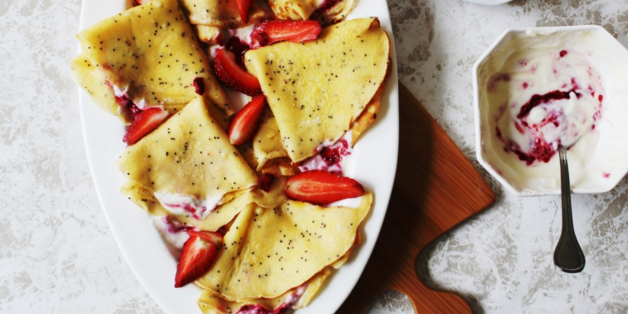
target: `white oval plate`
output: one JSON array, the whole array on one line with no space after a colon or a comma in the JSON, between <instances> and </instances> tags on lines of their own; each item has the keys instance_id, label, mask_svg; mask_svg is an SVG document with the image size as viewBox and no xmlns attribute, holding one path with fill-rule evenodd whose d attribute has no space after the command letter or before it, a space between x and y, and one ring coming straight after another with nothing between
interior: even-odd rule
<instances>
[{"instance_id":1,"label":"white oval plate","mask_svg":"<svg viewBox=\"0 0 628 314\"><path fill-rule=\"evenodd\" d=\"M99 109L86 92L79 88L79 97L83 130L88 159L97 192L106 217L121 250L131 269L147 291L166 312L176 314L201 313L196 302L202 290L193 285L177 289L173 288L176 269L176 263L151 221L145 213L119 192L125 178L115 166L115 161L125 148L122 139L125 129L117 118ZM371 254L379 234L388 204L394 180L397 162L399 129L398 110L398 93L395 51L393 47L391 52L392 60L392 69L382 100L382 106L377 120L358 143L353 152L349 176L354 177L375 194L375 204L363 228L363 243L353 252L350 261L333 274L313 302L304 309L298 310L299 314L334 313L348 296L358 280ZM100 1L96 0L83 0L80 25L82 30L99 21L125 10L126 0ZM393 46L392 27L386 0L362 0L347 19L375 16L379 18L383 29L389 34Z\"/></svg>"}]
</instances>

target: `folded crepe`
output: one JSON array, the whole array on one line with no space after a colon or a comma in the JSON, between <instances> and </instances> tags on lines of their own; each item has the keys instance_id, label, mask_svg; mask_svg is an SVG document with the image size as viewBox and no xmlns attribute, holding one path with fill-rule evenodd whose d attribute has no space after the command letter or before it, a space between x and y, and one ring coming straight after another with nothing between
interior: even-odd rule
<instances>
[{"instance_id":1,"label":"folded crepe","mask_svg":"<svg viewBox=\"0 0 628 314\"><path fill-rule=\"evenodd\" d=\"M355 121L371 103L385 81L389 65L390 44L388 36L380 27L377 18L368 18L347 21L325 28L317 40L304 43L284 42L248 51L245 56L245 63L248 71L258 78L265 96L274 116L280 133L283 147L293 162L298 162L316 154L325 146L335 142L347 132Z\"/></svg>"},{"instance_id":2,"label":"folded crepe","mask_svg":"<svg viewBox=\"0 0 628 314\"><path fill-rule=\"evenodd\" d=\"M220 44L222 38L220 33L222 33L221 28L213 26L201 25L195 25L197 33L199 40L205 43L212 44Z\"/></svg>"},{"instance_id":3,"label":"folded crepe","mask_svg":"<svg viewBox=\"0 0 628 314\"><path fill-rule=\"evenodd\" d=\"M262 119L262 122L258 131L254 137L252 142L254 155L257 163L257 171L263 168L267 161L275 159L289 156L282 144L281 137L276 120L270 109L267 109Z\"/></svg>"},{"instance_id":4,"label":"folded crepe","mask_svg":"<svg viewBox=\"0 0 628 314\"><path fill-rule=\"evenodd\" d=\"M270 299L257 299L240 302L232 302L221 298L210 290L204 290L197 302L202 312L206 314L226 314L237 313L242 307L246 306L259 305L271 310L278 308L284 308L297 309L305 307L309 304L323 284L326 278L332 273L328 266L327 268L317 274L301 286L290 290L278 297Z\"/></svg>"},{"instance_id":5,"label":"folded crepe","mask_svg":"<svg viewBox=\"0 0 628 314\"><path fill-rule=\"evenodd\" d=\"M180 0L180 3L189 14L189 19L192 24L204 25L209 26L233 29L242 27L260 20L268 15L262 9L257 0L253 0L250 9L247 23L243 22L240 16L236 0Z\"/></svg>"},{"instance_id":6,"label":"folded crepe","mask_svg":"<svg viewBox=\"0 0 628 314\"><path fill-rule=\"evenodd\" d=\"M94 76L101 75L114 90L116 95L130 99L141 108L148 106L162 106L167 110L171 107L179 108L192 100L197 96L193 82L196 77L204 79L204 94L215 104L229 114L233 113L229 100L212 73L207 55L202 49L176 0L155 0L122 12L98 23L81 32L77 37L87 58L91 64L91 71L100 71L101 74L88 74ZM75 75L79 77L86 76L90 71L83 71ZM79 83L86 80L78 77ZM90 84L80 84L86 87Z\"/></svg>"},{"instance_id":7,"label":"folded crepe","mask_svg":"<svg viewBox=\"0 0 628 314\"><path fill-rule=\"evenodd\" d=\"M228 201L234 192L245 190L257 184L257 177L234 146L230 144L228 137L218 123L210 114L204 97L198 97L146 136L123 152L118 161L118 167L129 180L153 192L154 196L171 212L179 212L177 208L187 211L197 220L201 220L211 213L215 207Z\"/></svg>"},{"instance_id":8,"label":"folded crepe","mask_svg":"<svg viewBox=\"0 0 628 314\"><path fill-rule=\"evenodd\" d=\"M271 173L277 175L294 175L294 170L295 166L289 158L287 152L283 146L276 120L271 111L267 110L262 120L260 128L254 137L252 143L252 155L255 161L251 162L247 159L250 165L259 172L264 173ZM359 117L353 121L349 130L351 132L350 145L354 147L358 140L364 133L377 117L381 103L381 96L385 86L381 85L379 89Z\"/></svg>"},{"instance_id":9,"label":"folded crepe","mask_svg":"<svg viewBox=\"0 0 628 314\"><path fill-rule=\"evenodd\" d=\"M104 110L118 117L125 123L130 123L129 117L124 114L116 100L114 92L110 85L108 85L104 74L95 67L84 53L82 53L69 63L70 64L73 75L78 84L87 91L95 102Z\"/></svg>"},{"instance_id":10,"label":"folded crepe","mask_svg":"<svg viewBox=\"0 0 628 314\"><path fill-rule=\"evenodd\" d=\"M325 1L315 0L270 0L268 3L277 18L287 20L307 20L314 17L324 23L332 23L337 22L345 18L355 5L358 2L354 0L338 0L332 7L326 8L321 8L321 3L325 3Z\"/></svg>"},{"instance_id":11,"label":"folded crepe","mask_svg":"<svg viewBox=\"0 0 628 314\"><path fill-rule=\"evenodd\" d=\"M370 210L373 196L370 192L362 197L360 204L357 208L337 207L322 207L299 201L288 201L274 208L264 208L251 204L238 215L223 238L224 248L219 252L213 265L209 272L194 283L229 301L240 302L262 298L269 299L279 297L287 291L300 286L318 273L338 260L342 260L355 241L358 227Z\"/></svg>"},{"instance_id":12,"label":"folded crepe","mask_svg":"<svg viewBox=\"0 0 628 314\"><path fill-rule=\"evenodd\" d=\"M197 302L204 314L225 314L236 313L245 306L254 306L259 305L271 310L281 309L279 313L283 310L287 311L306 307L314 298L333 269L338 269L345 264L351 253L350 249L345 255L318 273L298 287L289 290L280 296L275 298L262 298L238 302L229 301L222 298L214 292L210 290L204 290ZM356 239L353 244L353 248L361 243L359 231L356 235Z\"/></svg>"}]
</instances>

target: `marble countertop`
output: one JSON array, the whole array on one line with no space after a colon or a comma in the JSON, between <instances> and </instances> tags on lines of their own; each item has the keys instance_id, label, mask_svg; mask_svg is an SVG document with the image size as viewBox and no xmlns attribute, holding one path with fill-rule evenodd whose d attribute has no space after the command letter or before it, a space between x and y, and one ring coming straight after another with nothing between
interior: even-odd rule
<instances>
[{"instance_id":1,"label":"marble countertop","mask_svg":"<svg viewBox=\"0 0 628 314\"><path fill-rule=\"evenodd\" d=\"M472 64L494 39L508 27L596 24L601 25L628 47L628 5L625 1L567 0L517 0L501 6L482 6L454 0L389 0L395 30L400 79L427 108L487 179L499 197L492 207L438 239L420 255L417 264L419 277L431 287L458 292L469 302L475 313L627 313L628 306L628 179L624 178L612 192L596 195L578 195L573 198L575 229L587 259L587 266L581 274L564 274L553 266L552 256L560 231L560 197L519 198L509 194L475 162L471 76ZM80 0L4 0L0 4L0 158L0 238L0 313L163 313L134 277L122 257L100 208L87 164L79 118L77 93L67 63L76 53ZM380 296L365 313L412 313L412 307L401 294L388 293Z\"/></svg>"}]
</instances>

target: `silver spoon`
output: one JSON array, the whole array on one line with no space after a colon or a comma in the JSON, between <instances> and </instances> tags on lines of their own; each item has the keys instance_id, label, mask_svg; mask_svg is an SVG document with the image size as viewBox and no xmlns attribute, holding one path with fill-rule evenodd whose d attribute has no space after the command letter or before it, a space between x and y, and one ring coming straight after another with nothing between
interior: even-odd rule
<instances>
[{"instance_id":1,"label":"silver spoon","mask_svg":"<svg viewBox=\"0 0 628 314\"><path fill-rule=\"evenodd\" d=\"M554 264L563 271L569 273L577 273L583 271L585 264L585 257L576 237L574 230L571 203L571 193L568 166L566 153L567 147L559 146L559 154L561 173L561 188L562 210L562 229L560 237L554 253Z\"/></svg>"}]
</instances>

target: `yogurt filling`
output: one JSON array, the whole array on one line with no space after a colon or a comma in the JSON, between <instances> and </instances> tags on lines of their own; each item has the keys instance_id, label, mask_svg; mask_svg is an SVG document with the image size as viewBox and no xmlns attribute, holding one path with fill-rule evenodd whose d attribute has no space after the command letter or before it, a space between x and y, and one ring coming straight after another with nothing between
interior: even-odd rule
<instances>
[{"instance_id":1,"label":"yogurt filling","mask_svg":"<svg viewBox=\"0 0 628 314\"><path fill-rule=\"evenodd\" d=\"M109 85L112 89L114 93L117 102L122 106L127 106L129 101L130 102L134 104L138 109L143 110L146 108L146 103L145 99L143 99L138 102L136 102L132 101L128 95L128 87L123 89L107 80L107 85Z\"/></svg>"},{"instance_id":2,"label":"yogurt filling","mask_svg":"<svg viewBox=\"0 0 628 314\"><path fill-rule=\"evenodd\" d=\"M180 250L183 248L184 243L188 240L189 236L186 231L189 229L195 229L194 227L188 226L178 221L172 216L167 215L165 216L156 216L152 217L153 223L156 228L160 233L166 242L170 244L174 247Z\"/></svg>"},{"instance_id":3,"label":"yogurt filling","mask_svg":"<svg viewBox=\"0 0 628 314\"><path fill-rule=\"evenodd\" d=\"M352 132L349 131L340 139L334 143L328 142L323 143L317 148L318 154L302 162L299 166L299 170L302 172L313 170L320 170L343 175L343 171L346 167L346 164L342 162L352 153Z\"/></svg>"},{"instance_id":4,"label":"yogurt filling","mask_svg":"<svg viewBox=\"0 0 628 314\"><path fill-rule=\"evenodd\" d=\"M211 212L215 210L218 204L222 199L222 195L200 200L193 196L181 194L173 194L165 192L155 192L154 195L158 200L167 210L176 215L190 215L197 220L204 220Z\"/></svg>"},{"instance_id":5,"label":"yogurt filling","mask_svg":"<svg viewBox=\"0 0 628 314\"><path fill-rule=\"evenodd\" d=\"M273 309L272 310L262 305L258 304L248 304L243 306L239 308L236 314L286 314L291 312L297 304L300 298L305 292L307 288L307 283L300 286L297 291L288 296L284 302Z\"/></svg>"}]
</instances>

